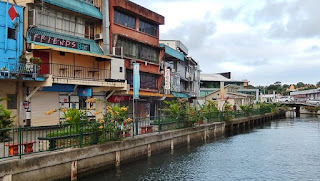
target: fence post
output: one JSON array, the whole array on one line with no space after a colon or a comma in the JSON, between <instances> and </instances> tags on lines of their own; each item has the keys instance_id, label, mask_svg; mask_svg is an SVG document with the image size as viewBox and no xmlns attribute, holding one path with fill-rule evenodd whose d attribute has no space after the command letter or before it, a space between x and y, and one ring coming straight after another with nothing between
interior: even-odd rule
<instances>
[{"instance_id":1,"label":"fence post","mask_svg":"<svg viewBox=\"0 0 320 181\"><path fill-rule=\"evenodd\" d=\"M21 126L19 126L18 128L19 142L18 140L19 152L19 157L21 160L22 154L22 135ZM14 140L13 141L14 143Z\"/></svg>"},{"instance_id":2,"label":"fence post","mask_svg":"<svg viewBox=\"0 0 320 181\"><path fill-rule=\"evenodd\" d=\"M80 125L83 123L81 121L79 125L80 126L79 129L80 130L79 135L79 143L80 147L82 147L83 137L83 132L82 127L84 126Z\"/></svg>"},{"instance_id":3,"label":"fence post","mask_svg":"<svg viewBox=\"0 0 320 181\"><path fill-rule=\"evenodd\" d=\"M135 128L135 121L133 119L132 124L132 138L134 138Z\"/></svg>"},{"instance_id":4,"label":"fence post","mask_svg":"<svg viewBox=\"0 0 320 181\"><path fill-rule=\"evenodd\" d=\"M158 131L160 134L162 127L161 129L160 119L161 119L159 114L158 119Z\"/></svg>"},{"instance_id":5,"label":"fence post","mask_svg":"<svg viewBox=\"0 0 320 181\"><path fill-rule=\"evenodd\" d=\"M136 134L137 136L138 134L138 130L139 132L138 127L138 119L136 117L135 123L137 124L135 126L136 130L135 128Z\"/></svg>"}]
</instances>

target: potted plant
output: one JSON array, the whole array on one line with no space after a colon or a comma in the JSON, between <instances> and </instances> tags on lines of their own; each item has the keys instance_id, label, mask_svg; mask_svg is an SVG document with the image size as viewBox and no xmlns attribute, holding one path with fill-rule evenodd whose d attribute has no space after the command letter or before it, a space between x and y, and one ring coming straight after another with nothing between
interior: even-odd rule
<instances>
[{"instance_id":1,"label":"potted plant","mask_svg":"<svg viewBox=\"0 0 320 181\"><path fill-rule=\"evenodd\" d=\"M25 55L26 54L21 54L18 59L19 63L24 64L26 64L27 63L27 59Z\"/></svg>"},{"instance_id":2,"label":"potted plant","mask_svg":"<svg viewBox=\"0 0 320 181\"><path fill-rule=\"evenodd\" d=\"M40 67L43 62L42 61L39 57L31 57L30 60L30 62L36 65L37 67L37 71L38 71L42 68Z\"/></svg>"}]
</instances>

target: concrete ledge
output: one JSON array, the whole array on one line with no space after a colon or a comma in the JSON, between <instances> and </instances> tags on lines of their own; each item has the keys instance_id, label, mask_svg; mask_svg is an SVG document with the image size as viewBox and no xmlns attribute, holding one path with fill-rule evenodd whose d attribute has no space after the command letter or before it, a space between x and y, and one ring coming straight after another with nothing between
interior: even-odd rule
<instances>
[{"instance_id":1,"label":"concrete ledge","mask_svg":"<svg viewBox=\"0 0 320 181\"><path fill-rule=\"evenodd\" d=\"M105 169L114 167L116 165L132 161L144 157L151 156L152 154L172 149L178 145L189 144L198 140L207 140L207 138L213 139L221 137L225 132L226 122L218 122L220 123L207 124L194 127L157 133L141 135L121 141L115 141L97 145L90 146L82 148L73 148L57 151L47 152L23 156L22 159L17 158L4 160L1 160L0 165L0 179L7 175L12 175L12 180L36 181L39 180L56 180L66 178L71 178L71 169L72 164L77 163L76 167L77 169L76 173L83 174L98 170L102 168Z\"/></svg>"}]
</instances>

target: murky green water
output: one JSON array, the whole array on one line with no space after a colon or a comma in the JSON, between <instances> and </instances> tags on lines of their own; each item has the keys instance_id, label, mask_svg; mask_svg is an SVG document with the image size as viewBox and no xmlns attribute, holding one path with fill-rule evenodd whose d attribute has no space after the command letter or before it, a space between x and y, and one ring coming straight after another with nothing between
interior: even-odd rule
<instances>
[{"instance_id":1,"label":"murky green water","mask_svg":"<svg viewBox=\"0 0 320 181\"><path fill-rule=\"evenodd\" d=\"M122 165L121 168L98 173L80 179L81 181L128 180L225 180L282 180L298 180L320 180L320 119L316 117L299 118L282 120L275 121L261 129L255 129L245 134L241 134L218 141L205 144L193 145L188 149L186 146L175 149L174 153L165 153L158 155L153 155L150 159L146 159L134 162L127 165Z\"/></svg>"}]
</instances>

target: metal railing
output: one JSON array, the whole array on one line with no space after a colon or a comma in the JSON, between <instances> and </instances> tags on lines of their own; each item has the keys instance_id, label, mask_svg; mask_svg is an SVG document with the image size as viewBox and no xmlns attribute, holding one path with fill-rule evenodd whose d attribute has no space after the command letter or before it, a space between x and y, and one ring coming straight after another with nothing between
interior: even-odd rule
<instances>
[{"instance_id":1,"label":"metal railing","mask_svg":"<svg viewBox=\"0 0 320 181\"><path fill-rule=\"evenodd\" d=\"M156 133L201 125L202 124L210 124L216 122L229 121L234 119L259 115L271 112L271 110L263 109L257 109L249 112L239 111L213 112L199 112L193 115L162 116L156 117L144 117L136 118L130 123L117 124L111 128L107 121L102 123L94 121L89 121L80 123L33 127L24 127L0 129L0 159L12 157L21 157L24 155L36 153L40 152L44 152L74 147L82 147L121 139L127 137Z\"/></svg>"},{"instance_id":2,"label":"metal railing","mask_svg":"<svg viewBox=\"0 0 320 181\"><path fill-rule=\"evenodd\" d=\"M63 64L51 63L45 63L41 65L41 68L39 72L41 74L51 74L55 77L62 78L91 80L98 81L105 81L105 79L110 79L111 75L109 69L103 69L92 67L88 67L72 65Z\"/></svg>"},{"instance_id":3,"label":"metal railing","mask_svg":"<svg viewBox=\"0 0 320 181\"><path fill-rule=\"evenodd\" d=\"M21 159L21 156L34 153L41 152L51 151L61 149L73 147L81 147L95 144L102 143L114 140L118 140L119 133L106 130L105 124L102 129L98 128L102 125L95 122L83 122L85 123L69 124L65 124L53 126L27 127L10 128L6 129L0 129L0 159L5 158L19 156Z\"/></svg>"},{"instance_id":4,"label":"metal railing","mask_svg":"<svg viewBox=\"0 0 320 181\"><path fill-rule=\"evenodd\" d=\"M9 77L16 77L20 75L28 76L32 76L34 79L37 75L38 71L40 68L38 65L31 63L20 63L16 62L18 63L6 63L6 66L2 67L0 67L0 76Z\"/></svg>"}]
</instances>

